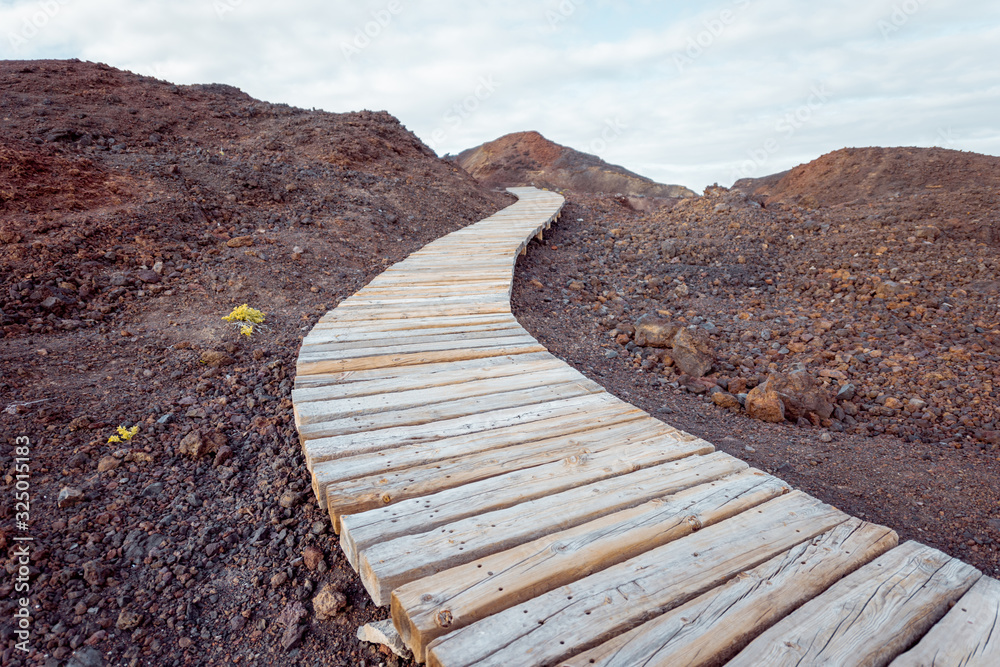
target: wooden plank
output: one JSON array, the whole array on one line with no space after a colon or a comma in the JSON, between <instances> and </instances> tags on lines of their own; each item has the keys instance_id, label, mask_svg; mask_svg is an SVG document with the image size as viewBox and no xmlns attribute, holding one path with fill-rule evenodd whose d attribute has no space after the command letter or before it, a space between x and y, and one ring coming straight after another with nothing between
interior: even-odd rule
<instances>
[{"instance_id":1,"label":"wooden plank","mask_svg":"<svg viewBox=\"0 0 1000 667\"><path fill-rule=\"evenodd\" d=\"M571 367L565 367L533 373L527 373L506 377L478 380L432 388L426 387L367 396L313 401L297 404L295 410L297 426L373 414L380 412L395 411L501 393L582 382L591 387L592 393L600 390L595 388L596 384Z\"/></svg>"},{"instance_id":2,"label":"wooden plank","mask_svg":"<svg viewBox=\"0 0 1000 667\"><path fill-rule=\"evenodd\" d=\"M639 409L620 402L616 402L599 407L576 408L542 419L469 434L446 438L432 442L401 446L385 450L316 463L312 466L313 488L325 508L328 484L379 474L383 475L471 455L492 452L498 449L530 443L550 437L560 437L591 430L597 430L616 424L635 421L655 421ZM334 525L339 532L339 519Z\"/></svg>"},{"instance_id":3,"label":"wooden plank","mask_svg":"<svg viewBox=\"0 0 1000 667\"><path fill-rule=\"evenodd\" d=\"M427 662L430 667L533 665L551 664L602 643L719 585L739 573L755 567L786 550L831 529L850 517L796 490L729 519L510 608L435 640L427 648Z\"/></svg>"},{"instance_id":4,"label":"wooden plank","mask_svg":"<svg viewBox=\"0 0 1000 667\"><path fill-rule=\"evenodd\" d=\"M345 309L339 308L329 312L334 315L327 320L325 315L323 321L349 322L400 319L421 318L431 316L457 316L467 314L493 314L510 312L509 302L493 303L446 305L424 305L412 308L371 306L367 308Z\"/></svg>"},{"instance_id":5,"label":"wooden plank","mask_svg":"<svg viewBox=\"0 0 1000 667\"><path fill-rule=\"evenodd\" d=\"M660 498L564 531L554 533L528 543L404 585L392 592L392 617L404 640L420 662L424 661L426 645L433 639L567 584L728 518L785 493L791 490L780 480L752 469L664 498Z\"/></svg>"},{"instance_id":6,"label":"wooden plank","mask_svg":"<svg viewBox=\"0 0 1000 667\"><path fill-rule=\"evenodd\" d=\"M400 335L392 334L376 337L369 334L364 339L349 341L303 341L300 354L312 354L350 350L377 350L387 348L398 350L404 345L417 346L425 346L432 343L448 343L458 341L502 339L506 342L511 338L533 339L520 325L507 325L479 331L465 332L452 332L440 333L435 330L422 329Z\"/></svg>"},{"instance_id":7,"label":"wooden plank","mask_svg":"<svg viewBox=\"0 0 1000 667\"><path fill-rule=\"evenodd\" d=\"M960 665L964 667L995 667L1000 664L1000 582L984 575L955 605L938 624L931 629L916 646L893 661L890 667L943 667L949 665Z\"/></svg>"},{"instance_id":8,"label":"wooden plank","mask_svg":"<svg viewBox=\"0 0 1000 667\"><path fill-rule=\"evenodd\" d=\"M381 347L413 342L425 342L436 339L443 341L447 335L459 339L484 338L493 335L508 335L518 332L528 334L518 323L498 323L478 326L452 327L436 329L399 330L390 332L356 332L346 333L340 332L328 334L320 333L311 334L302 341L302 350L311 351L314 346L334 344L351 344L357 346Z\"/></svg>"},{"instance_id":9,"label":"wooden plank","mask_svg":"<svg viewBox=\"0 0 1000 667\"><path fill-rule=\"evenodd\" d=\"M347 456L374 452L414 444L427 443L448 438L538 421L551 417L562 416L576 412L618 405L623 405L619 400L605 393L597 393L524 407L505 408L455 419L414 426L382 429L377 431L303 441L309 468L318 463Z\"/></svg>"},{"instance_id":10,"label":"wooden plank","mask_svg":"<svg viewBox=\"0 0 1000 667\"><path fill-rule=\"evenodd\" d=\"M623 456L632 455L637 457L636 465L649 458L624 449L639 446L645 441L655 437L662 438L670 436L665 426L652 419L632 420L627 422L558 437L540 439L506 448L428 464L328 485L326 489L328 509L336 531L340 533L339 520L341 515L367 511L409 499L433 494L477 481L558 462L564 467L576 457L590 457L598 453L610 456L615 449ZM699 443L699 451L703 451L707 443Z\"/></svg>"},{"instance_id":11,"label":"wooden plank","mask_svg":"<svg viewBox=\"0 0 1000 667\"><path fill-rule=\"evenodd\" d=\"M450 316L434 316L423 318L408 318L404 320L393 320L365 322L350 322L342 323L332 319L325 321L321 320L312 328L311 333L331 332L336 333L346 333L354 331L369 331L384 332L398 330L410 330L420 328L430 328L459 326L467 324L486 324L499 322L518 323L511 313L501 313L499 314L485 314Z\"/></svg>"},{"instance_id":12,"label":"wooden plank","mask_svg":"<svg viewBox=\"0 0 1000 667\"><path fill-rule=\"evenodd\" d=\"M366 588L379 605L388 604L392 590L406 583L533 540L556 531L563 530L627 508L744 470L749 466L720 452L641 470L544 496L440 526L434 517L428 517L435 527L431 530L369 545L358 559L358 569ZM347 554L352 553L349 521L364 521L365 514L342 517L341 544Z\"/></svg>"},{"instance_id":13,"label":"wooden plank","mask_svg":"<svg viewBox=\"0 0 1000 667\"><path fill-rule=\"evenodd\" d=\"M388 307L395 308L420 308L430 305L473 305L506 302L508 298L506 291L486 294L436 295L406 296L369 296L359 293L343 301L338 305L337 309L380 309Z\"/></svg>"},{"instance_id":14,"label":"wooden plank","mask_svg":"<svg viewBox=\"0 0 1000 667\"><path fill-rule=\"evenodd\" d=\"M674 665L693 667L722 664L745 646L749 641L803 603L821 593L836 581L897 545L898 537L890 529L853 518L828 532L796 546L753 569L742 573L726 584L575 657L561 661L560 667L631 667L638 664L647 667L666 667Z\"/></svg>"},{"instance_id":15,"label":"wooden plank","mask_svg":"<svg viewBox=\"0 0 1000 667\"><path fill-rule=\"evenodd\" d=\"M482 379L476 376L489 377L500 369L524 366L530 368L541 362L550 362L555 358L546 352L469 359L464 361L438 362L414 365L301 376L295 377L295 387L299 389L309 389L364 382L383 381L397 379L402 380L434 376L444 373L452 374L457 373L476 379Z\"/></svg>"},{"instance_id":16,"label":"wooden plank","mask_svg":"<svg viewBox=\"0 0 1000 667\"><path fill-rule=\"evenodd\" d=\"M351 516L348 524L342 515L341 544L350 562L356 561L359 551L379 542L407 535L420 534L437 527L472 516L510 507L567 490L674 462L659 470L675 472L686 467L701 468L706 464L698 455L710 454L717 459L724 455L712 453L714 448L703 440L683 441L655 433L648 437L641 431L635 435L622 438L623 447L613 447L607 450L587 452L584 446L578 452L557 462L511 472L421 497L403 501Z\"/></svg>"},{"instance_id":17,"label":"wooden plank","mask_svg":"<svg viewBox=\"0 0 1000 667\"><path fill-rule=\"evenodd\" d=\"M443 370L371 380L322 385L304 386L292 391L292 400L297 405L317 401L376 395L386 393L432 388L489 379L560 370L566 368L565 363L551 356L547 359L525 363L510 363L482 368L458 369L453 371Z\"/></svg>"},{"instance_id":18,"label":"wooden plank","mask_svg":"<svg viewBox=\"0 0 1000 667\"><path fill-rule=\"evenodd\" d=\"M499 392L408 408L332 419L299 425L299 437L305 440L381 430L423 425L487 413L498 409L534 405L591 394L602 393L601 387L588 379L512 391ZM303 408L313 404L303 404Z\"/></svg>"},{"instance_id":19,"label":"wooden plank","mask_svg":"<svg viewBox=\"0 0 1000 667\"><path fill-rule=\"evenodd\" d=\"M442 362L453 362L490 357L503 357L511 355L526 354L546 351L541 344L523 344L519 345L471 346L454 349L361 357L329 360L317 359L310 361L299 359L296 369L297 375L308 375L338 373L367 370L381 368L428 364Z\"/></svg>"},{"instance_id":20,"label":"wooden plank","mask_svg":"<svg viewBox=\"0 0 1000 667\"><path fill-rule=\"evenodd\" d=\"M375 356L391 352L401 354L417 352L427 352L482 347L536 344L536 340L521 329L495 331L491 337L466 339L456 336L446 336L441 340L436 340L432 337L399 343L394 346L385 347L380 344L372 347L358 346L347 344L316 345L300 352L299 360L304 363L317 361L359 358Z\"/></svg>"},{"instance_id":21,"label":"wooden plank","mask_svg":"<svg viewBox=\"0 0 1000 667\"><path fill-rule=\"evenodd\" d=\"M922 635L947 612L949 605L959 599L980 577L978 570L939 551L914 542L907 542L845 578L763 633L729 663L733 667L767 665L771 666L812 664L859 665L885 665Z\"/></svg>"}]
</instances>

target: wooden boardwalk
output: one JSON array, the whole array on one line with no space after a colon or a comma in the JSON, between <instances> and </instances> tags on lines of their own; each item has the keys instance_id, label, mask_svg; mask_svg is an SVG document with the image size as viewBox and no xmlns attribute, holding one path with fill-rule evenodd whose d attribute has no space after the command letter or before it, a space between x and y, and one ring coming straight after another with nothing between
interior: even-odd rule
<instances>
[{"instance_id":1,"label":"wooden boardwalk","mask_svg":"<svg viewBox=\"0 0 1000 667\"><path fill-rule=\"evenodd\" d=\"M517 253L559 217L564 198L554 193L518 187L519 202L478 223L443 237L395 265L323 317L302 343L293 398L296 420L318 502L328 510L344 551L377 605L390 605L395 625L420 662L447 667L474 665L516 666L787 665L1000 665L1000 584L959 560L912 541L899 546L894 531L850 516L627 404L550 354L520 326L510 312L510 289Z\"/></svg>"}]
</instances>

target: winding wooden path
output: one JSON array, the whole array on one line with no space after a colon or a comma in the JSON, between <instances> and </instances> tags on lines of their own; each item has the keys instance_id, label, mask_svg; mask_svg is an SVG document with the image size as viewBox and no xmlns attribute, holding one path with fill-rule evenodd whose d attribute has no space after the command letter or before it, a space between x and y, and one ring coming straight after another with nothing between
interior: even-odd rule
<instances>
[{"instance_id":1,"label":"winding wooden path","mask_svg":"<svg viewBox=\"0 0 1000 667\"><path fill-rule=\"evenodd\" d=\"M518 666L785 665L1000 665L1000 584L959 560L912 541L899 546L894 531L852 517L621 401L549 353L520 326L510 312L510 289L517 253L559 217L564 199L556 193L517 187L519 202L482 221L447 235L393 266L321 319L302 344L293 398L296 420L317 499L328 510L344 551L377 605L390 605L395 625L420 662L446 667L473 665Z\"/></svg>"}]
</instances>

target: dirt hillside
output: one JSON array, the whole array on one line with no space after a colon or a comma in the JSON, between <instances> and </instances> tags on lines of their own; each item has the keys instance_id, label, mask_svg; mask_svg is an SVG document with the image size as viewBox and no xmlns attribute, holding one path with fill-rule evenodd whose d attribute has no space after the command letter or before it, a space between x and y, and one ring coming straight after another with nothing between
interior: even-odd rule
<instances>
[{"instance_id":1,"label":"dirt hillside","mask_svg":"<svg viewBox=\"0 0 1000 667\"><path fill-rule=\"evenodd\" d=\"M506 205L514 198L485 189L457 167L441 160L386 112L326 113L261 102L227 85L179 86L97 64L65 61L0 62L0 440L5 502L0 503L0 547L8 572L14 572L14 438L30 439L31 655L15 650L13 578L0 582L0 663L42 665L76 656L77 664L393 664L395 660L354 638L358 625L387 613L373 608L313 501L291 414L290 393L299 342L319 316L382 270L428 242ZM267 330L243 337L220 319L243 302L266 312ZM326 603L344 601L331 618L320 621L314 599L327 587ZM140 429L130 441L107 443L118 425Z\"/></svg>"},{"instance_id":2,"label":"dirt hillside","mask_svg":"<svg viewBox=\"0 0 1000 667\"><path fill-rule=\"evenodd\" d=\"M630 195L652 198L674 198L695 196L694 192L682 186L660 184L618 166L609 164L597 157L551 142L537 132L523 132L506 135L498 139L464 151L451 159L485 185L496 187L525 185L576 192Z\"/></svg>"}]
</instances>

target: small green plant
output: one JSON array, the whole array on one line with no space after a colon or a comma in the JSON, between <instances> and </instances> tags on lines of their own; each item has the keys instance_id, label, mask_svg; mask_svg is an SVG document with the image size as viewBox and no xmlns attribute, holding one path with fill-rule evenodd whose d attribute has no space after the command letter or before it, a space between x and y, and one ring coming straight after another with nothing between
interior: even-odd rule
<instances>
[{"instance_id":1,"label":"small green plant","mask_svg":"<svg viewBox=\"0 0 1000 667\"><path fill-rule=\"evenodd\" d=\"M248 304L243 304L234 308L230 314L221 319L233 325L240 335L251 336L258 329L265 330L266 326L263 323L267 315L259 310L248 306Z\"/></svg>"},{"instance_id":2,"label":"small green plant","mask_svg":"<svg viewBox=\"0 0 1000 667\"><path fill-rule=\"evenodd\" d=\"M120 443L130 441L139 431L139 426L136 425L131 428L126 428L123 426L119 425L116 430L116 434L109 437L108 443Z\"/></svg>"}]
</instances>

